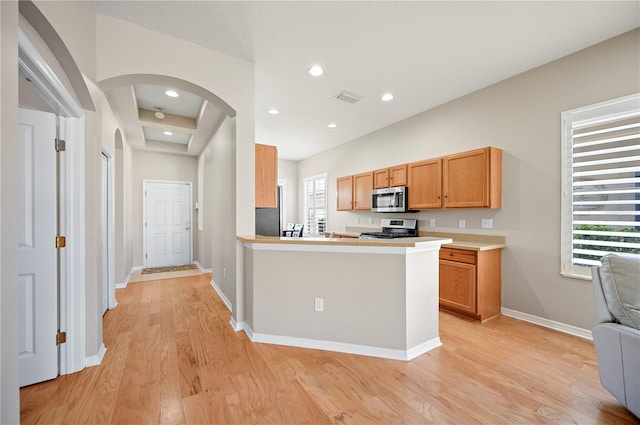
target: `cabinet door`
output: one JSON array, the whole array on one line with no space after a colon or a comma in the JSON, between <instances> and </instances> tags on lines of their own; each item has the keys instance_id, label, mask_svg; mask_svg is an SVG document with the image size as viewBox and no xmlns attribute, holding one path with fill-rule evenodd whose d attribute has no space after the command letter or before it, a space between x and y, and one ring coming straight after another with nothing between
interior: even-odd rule
<instances>
[{"instance_id":1,"label":"cabinet door","mask_svg":"<svg viewBox=\"0 0 640 425\"><path fill-rule=\"evenodd\" d=\"M352 198L353 194L353 181L352 176L345 176L337 179L337 210L353 210Z\"/></svg>"},{"instance_id":2,"label":"cabinet door","mask_svg":"<svg viewBox=\"0 0 640 425\"><path fill-rule=\"evenodd\" d=\"M445 260L439 260L439 301L441 306L448 309L465 313L476 314L476 266L472 264L461 263Z\"/></svg>"},{"instance_id":3,"label":"cabinet door","mask_svg":"<svg viewBox=\"0 0 640 425\"><path fill-rule=\"evenodd\" d=\"M273 208L277 207L277 148L273 146L255 144L255 208Z\"/></svg>"},{"instance_id":4,"label":"cabinet door","mask_svg":"<svg viewBox=\"0 0 640 425\"><path fill-rule=\"evenodd\" d=\"M409 209L434 209L441 208L442 172L442 162L439 157L438 159L427 160L408 164L408 201Z\"/></svg>"},{"instance_id":5,"label":"cabinet door","mask_svg":"<svg viewBox=\"0 0 640 425\"><path fill-rule=\"evenodd\" d=\"M374 188L376 189L385 188L389 187L390 183L389 178L389 169L384 168L386 169L382 169L376 170L374 172Z\"/></svg>"},{"instance_id":6,"label":"cabinet door","mask_svg":"<svg viewBox=\"0 0 640 425\"><path fill-rule=\"evenodd\" d=\"M493 148L485 148L448 156L443 159L443 186L444 198L443 207L448 208L501 208L501 150Z\"/></svg>"},{"instance_id":7,"label":"cabinet door","mask_svg":"<svg viewBox=\"0 0 640 425\"><path fill-rule=\"evenodd\" d=\"M389 187L407 186L407 164L402 164L404 165L395 166L388 169L389 181Z\"/></svg>"},{"instance_id":8,"label":"cabinet door","mask_svg":"<svg viewBox=\"0 0 640 425\"><path fill-rule=\"evenodd\" d=\"M371 210L371 192L373 188L373 172L357 174L353 176L353 199L354 203L353 208L355 210Z\"/></svg>"}]
</instances>

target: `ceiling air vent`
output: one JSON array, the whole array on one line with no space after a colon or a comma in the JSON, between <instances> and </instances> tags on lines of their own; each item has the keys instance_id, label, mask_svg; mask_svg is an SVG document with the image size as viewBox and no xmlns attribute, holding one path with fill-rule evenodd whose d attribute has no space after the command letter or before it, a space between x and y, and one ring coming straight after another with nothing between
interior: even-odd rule
<instances>
[{"instance_id":1,"label":"ceiling air vent","mask_svg":"<svg viewBox=\"0 0 640 425\"><path fill-rule=\"evenodd\" d=\"M343 91L334 96L334 97L339 100L345 101L345 102L353 104L356 103L362 99L362 97L353 93L347 91Z\"/></svg>"}]
</instances>

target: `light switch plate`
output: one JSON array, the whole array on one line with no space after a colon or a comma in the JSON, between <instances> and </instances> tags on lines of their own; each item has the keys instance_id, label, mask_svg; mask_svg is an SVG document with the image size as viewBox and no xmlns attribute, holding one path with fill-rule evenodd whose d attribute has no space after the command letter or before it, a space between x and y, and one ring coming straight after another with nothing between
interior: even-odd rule
<instances>
[{"instance_id":1,"label":"light switch plate","mask_svg":"<svg viewBox=\"0 0 640 425\"><path fill-rule=\"evenodd\" d=\"M430 219L429 222L429 227L435 227L436 225L436 220L434 219Z\"/></svg>"},{"instance_id":2,"label":"light switch plate","mask_svg":"<svg viewBox=\"0 0 640 425\"><path fill-rule=\"evenodd\" d=\"M481 223L481 227L489 229L493 227L493 220L491 219L482 219Z\"/></svg>"}]
</instances>

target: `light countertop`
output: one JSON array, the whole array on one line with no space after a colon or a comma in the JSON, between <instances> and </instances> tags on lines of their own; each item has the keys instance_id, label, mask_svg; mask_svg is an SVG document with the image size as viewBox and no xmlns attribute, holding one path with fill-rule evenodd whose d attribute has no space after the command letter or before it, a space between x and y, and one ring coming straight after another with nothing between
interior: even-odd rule
<instances>
[{"instance_id":1,"label":"light countertop","mask_svg":"<svg viewBox=\"0 0 640 425\"><path fill-rule=\"evenodd\" d=\"M420 237L451 238L453 242L444 244L441 246L448 248L467 249L465 250L483 251L497 249L502 249L506 247L504 236L479 234L469 234L449 232L426 232L420 231ZM337 231L333 232L336 237L353 238L358 238L361 231L380 231L380 229L372 228L363 228L347 227L346 231ZM416 239L414 238L402 238L405 239Z\"/></svg>"},{"instance_id":2,"label":"light countertop","mask_svg":"<svg viewBox=\"0 0 640 425\"><path fill-rule=\"evenodd\" d=\"M402 247L421 247L431 245L435 243L442 244L447 244L452 242L451 238L424 236L412 238L384 239L337 238L317 237L268 237L262 236L248 235L246 236L237 236L237 239L245 243L258 244L291 244L316 245L357 246Z\"/></svg>"}]
</instances>

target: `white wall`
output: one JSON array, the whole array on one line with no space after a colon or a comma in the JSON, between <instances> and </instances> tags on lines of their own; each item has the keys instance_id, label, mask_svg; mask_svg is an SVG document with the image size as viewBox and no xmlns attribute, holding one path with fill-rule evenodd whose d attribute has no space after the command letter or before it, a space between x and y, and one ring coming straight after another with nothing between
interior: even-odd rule
<instances>
[{"instance_id":1,"label":"white wall","mask_svg":"<svg viewBox=\"0 0 640 425\"><path fill-rule=\"evenodd\" d=\"M19 368L18 353L19 349L18 326L18 301L19 297L18 282L18 228L15 224L19 219L16 206L19 200L18 185L15 177L18 173L18 134L17 130L18 114L18 64L17 59L18 3L1 1L0 6L0 30L2 35L0 39L0 195L0 374L0 424L19 423Z\"/></svg>"},{"instance_id":2,"label":"white wall","mask_svg":"<svg viewBox=\"0 0 640 425\"><path fill-rule=\"evenodd\" d=\"M285 216L285 226L288 223L303 223L303 218L301 212L299 215L298 211L302 211L302 207L298 209L298 189L299 185L298 176L298 161L283 160L281 158L278 162L278 179L286 182L286 195L285 203L286 205L284 210Z\"/></svg>"},{"instance_id":3,"label":"white wall","mask_svg":"<svg viewBox=\"0 0 640 425\"><path fill-rule=\"evenodd\" d=\"M233 182L235 178L234 152L233 148L236 128L235 118L226 118L205 150L204 188L204 224L205 228L203 232L204 244L209 253L208 263L212 270L212 279L235 307L238 300L233 289L236 276L234 269L235 261L235 233L229 219L233 214L235 204L227 201L233 198ZM224 270L227 270L226 277Z\"/></svg>"},{"instance_id":4,"label":"white wall","mask_svg":"<svg viewBox=\"0 0 640 425\"><path fill-rule=\"evenodd\" d=\"M197 192L197 157L133 150L132 161L135 165L132 177L127 183L132 188L132 220L131 225L133 240L132 248L133 254L133 261L136 266L143 266L143 225L144 221L143 214L143 179L188 182L192 183L192 198L195 203L195 196ZM197 232L193 231L192 250L197 246ZM191 210L194 217L196 212L192 203Z\"/></svg>"},{"instance_id":5,"label":"white wall","mask_svg":"<svg viewBox=\"0 0 640 425\"><path fill-rule=\"evenodd\" d=\"M420 230L427 230L428 219L436 218L436 231L457 231L458 218L466 219L467 227L463 232L481 233L480 222L481 218L493 218L494 228L486 233L506 236L507 247L503 254L503 307L587 329L595 325L596 315L590 282L560 277L560 158L561 146L560 115L563 111L619 97L640 91L639 65L640 61L640 29L633 31L491 86L299 162L299 180L328 171L329 181L329 230L344 230L344 226L367 226L370 216L378 227L384 214L336 212L336 177L488 146L503 148L503 205L501 210L441 210L425 211L407 216L418 218ZM442 83L455 84L454 80Z\"/></svg>"}]
</instances>

